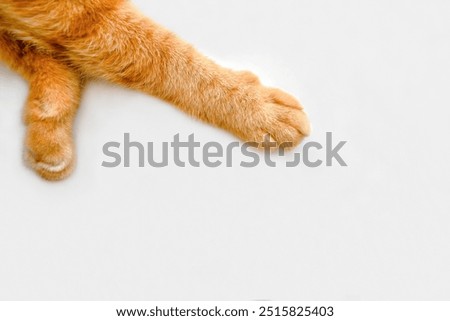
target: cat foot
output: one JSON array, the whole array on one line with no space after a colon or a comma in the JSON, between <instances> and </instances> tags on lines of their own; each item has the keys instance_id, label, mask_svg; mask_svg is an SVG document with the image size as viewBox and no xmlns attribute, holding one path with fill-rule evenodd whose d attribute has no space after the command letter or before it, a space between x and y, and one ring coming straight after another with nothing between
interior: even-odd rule
<instances>
[{"instance_id":1,"label":"cat foot","mask_svg":"<svg viewBox=\"0 0 450 321\"><path fill-rule=\"evenodd\" d=\"M251 109L254 111L243 120L243 124L249 124L244 129L241 134L244 140L260 143L265 142L268 135L274 143L275 141L277 147L283 146L287 148L298 146L305 137L309 136L311 129L308 117L300 103L292 96L278 89L259 86L257 90L259 98L257 108Z\"/></svg>"},{"instance_id":2,"label":"cat foot","mask_svg":"<svg viewBox=\"0 0 450 321\"><path fill-rule=\"evenodd\" d=\"M25 156L27 162L30 166L32 168L43 178L50 181L58 181L63 179L67 177L72 173L73 169L73 161L63 161L59 163L53 164L55 163L38 162L32 155L28 150Z\"/></svg>"},{"instance_id":3,"label":"cat foot","mask_svg":"<svg viewBox=\"0 0 450 321\"><path fill-rule=\"evenodd\" d=\"M72 173L74 166L74 162L72 141L67 128L50 123L41 122L43 123L34 123L29 126L28 131L26 144L25 159L29 166L33 169L43 178L50 181L56 181L61 180L67 177Z\"/></svg>"}]
</instances>

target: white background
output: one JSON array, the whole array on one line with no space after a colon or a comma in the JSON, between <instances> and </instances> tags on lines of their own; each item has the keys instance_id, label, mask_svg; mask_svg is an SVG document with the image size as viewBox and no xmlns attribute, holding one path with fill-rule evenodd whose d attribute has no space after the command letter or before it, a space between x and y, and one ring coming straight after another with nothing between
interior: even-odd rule
<instances>
[{"instance_id":1,"label":"white background","mask_svg":"<svg viewBox=\"0 0 450 321\"><path fill-rule=\"evenodd\" d=\"M174 31L208 55L228 66L256 71L266 84L279 86L298 96L310 115L314 130L309 140L324 142L326 132L333 132L335 139L349 141L342 154L350 167L292 168L206 168L102 168L102 145L109 141L122 141L125 131L136 141L168 141L179 132L183 138L194 132L200 142L218 141L226 145L236 139L222 131L193 120L161 101L105 83L90 83L84 94L76 126L78 165L73 177L61 183L46 183L23 165L22 146L25 129L21 122L21 112L27 93L27 84L1 64L0 72L0 299L59 300L247 300L260 299L299 300L450 300L449 136L450 32L450 6L448 1L368 1L243 0L134 1L143 12Z\"/></svg>"}]
</instances>

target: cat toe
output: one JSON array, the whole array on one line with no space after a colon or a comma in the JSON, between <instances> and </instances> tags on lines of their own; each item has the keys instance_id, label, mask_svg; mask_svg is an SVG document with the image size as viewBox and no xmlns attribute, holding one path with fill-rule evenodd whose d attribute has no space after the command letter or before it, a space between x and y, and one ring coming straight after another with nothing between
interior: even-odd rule
<instances>
[{"instance_id":1,"label":"cat toe","mask_svg":"<svg viewBox=\"0 0 450 321\"><path fill-rule=\"evenodd\" d=\"M44 161L41 157L38 161L34 154L28 149L25 154L25 159L28 165L38 174L43 178L50 181L58 181L64 179L69 176L72 172L74 167L74 162L72 157L56 161Z\"/></svg>"}]
</instances>

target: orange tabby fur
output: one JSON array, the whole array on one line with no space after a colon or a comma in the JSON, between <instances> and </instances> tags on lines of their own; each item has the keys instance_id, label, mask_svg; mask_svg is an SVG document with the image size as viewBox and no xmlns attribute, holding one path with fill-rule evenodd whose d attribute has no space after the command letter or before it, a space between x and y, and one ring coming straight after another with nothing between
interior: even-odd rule
<instances>
[{"instance_id":1,"label":"orange tabby fur","mask_svg":"<svg viewBox=\"0 0 450 321\"><path fill-rule=\"evenodd\" d=\"M159 97L175 105L192 116L227 130L246 141L261 142L268 133L279 144L287 142L298 144L310 132L308 119L297 100L280 90L262 86L257 77L248 72L237 72L221 67L199 53L192 47L167 30L143 16L126 0L0 0L0 59L24 76L30 83L30 90L25 113L25 121L27 125L26 158L33 168L43 177L50 180L57 180L65 177L73 170L74 156L72 136L72 126L84 81L91 78L100 78Z\"/></svg>"}]
</instances>

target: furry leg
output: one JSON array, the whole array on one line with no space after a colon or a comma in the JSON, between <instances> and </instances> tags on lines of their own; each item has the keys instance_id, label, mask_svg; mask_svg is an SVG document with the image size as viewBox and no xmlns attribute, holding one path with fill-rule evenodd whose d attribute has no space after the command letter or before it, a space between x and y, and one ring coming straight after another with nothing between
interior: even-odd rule
<instances>
[{"instance_id":1,"label":"furry leg","mask_svg":"<svg viewBox=\"0 0 450 321\"><path fill-rule=\"evenodd\" d=\"M6 33L0 34L0 58L21 74L29 81L30 89L26 105L24 117L27 128L25 157L31 167L44 178L50 180L61 180L70 174L74 165L74 155L72 133L72 124L79 103L81 87L81 81L79 75L63 63L53 58L50 54L39 51L30 44L15 39Z\"/></svg>"},{"instance_id":2,"label":"furry leg","mask_svg":"<svg viewBox=\"0 0 450 321\"><path fill-rule=\"evenodd\" d=\"M246 141L262 142L264 136L270 135L276 142L298 144L310 131L308 119L299 102L294 98L280 90L262 86L256 77L249 73L240 73L221 67L199 53L191 46L187 44L170 32L135 12L129 3L125 2L114 11L110 12L108 18L98 22L90 36L64 42L67 53L75 64L89 76L102 78L131 88L140 90L168 101L193 116L227 130Z\"/></svg>"}]
</instances>

